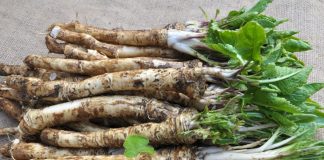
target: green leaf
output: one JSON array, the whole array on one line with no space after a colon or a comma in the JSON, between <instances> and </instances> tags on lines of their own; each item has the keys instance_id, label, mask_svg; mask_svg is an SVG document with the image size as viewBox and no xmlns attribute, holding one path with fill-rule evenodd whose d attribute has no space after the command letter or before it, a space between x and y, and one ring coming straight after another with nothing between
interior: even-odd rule
<instances>
[{"instance_id":1,"label":"green leaf","mask_svg":"<svg viewBox=\"0 0 324 160\"><path fill-rule=\"evenodd\" d=\"M239 52L245 59L250 60L250 59L260 63L261 60L261 55L260 50L261 52L261 47L266 41L266 35L265 31L262 26L261 27L258 23L251 21L253 22L249 22L245 25L239 30L238 35L239 38L235 46Z\"/></svg>"},{"instance_id":2,"label":"green leaf","mask_svg":"<svg viewBox=\"0 0 324 160\"><path fill-rule=\"evenodd\" d=\"M256 63L261 62L262 57L261 56L261 47L266 41L266 34L262 26L255 22L249 22L237 31L225 30L218 29L218 27L212 24L210 25L206 40L205 41L209 47L214 50L230 57L237 60L243 65L246 61L254 60Z\"/></svg>"},{"instance_id":3,"label":"green leaf","mask_svg":"<svg viewBox=\"0 0 324 160\"><path fill-rule=\"evenodd\" d=\"M222 30L211 24L208 33L207 37L205 41L211 49L238 60L242 65L246 61L254 60L256 62L260 62L262 57L261 56L261 47L266 41L266 34L262 26L255 22L249 22L240 29L241 30L236 31L226 30Z\"/></svg>"},{"instance_id":4,"label":"green leaf","mask_svg":"<svg viewBox=\"0 0 324 160\"><path fill-rule=\"evenodd\" d=\"M306 41L295 39L289 39L285 41L283 46L284 46L285 49L290 52L297 52L306 51L311 49L311 47Z\"/></svg>"},{"instance_id":5,"label":"green leaf","mask_svg":"<svg viewBox=\"0 0 324 160\"><path fill-rule=\"evenodd\" d=\"M263 91L267 92L280 93L281 91L277 86L270 84L269 85L265 85L261 86L260 90Z\"/></svg>"},{"instance_id":6,"label":"green leaf","mask_svg":"<svg viewBox=\"0 0 324 160\"><path fill-rule=\"evenodd\" d=\"M298 33L297 31L274 31L273 33L272 31L271 37L275 39L284 39L292 36Z\"/></svg>"},{"instance_id":7,"label":"green leaf","mask_svg":"<svg viewBox=\"0 0 324 160\"><path fill-rule=\"evenodd\" d=\"M255 4L252 8L247 11L247 13L252 12L262 13L266 8L268 5L269 4L273 1L271 0L259 0L259 2Z\"/></svg>"},{"instance_id":8,"label":"green leaf","mask_svg":"<svg viewBox=\"0 0 324 160\"><path fill-rule=\"evenodd\" d=\"M287 20L280 21L278 21L274 18L269 16L263 15L261 15L261 14L257 16L252 20L258 22L259 24L265 28L274 28L278 25L286 21Z\"/></svg>"},{"instance_id":9,"label":"green leaf","mask_svg":"<svg viewBox=\"0 0 324 160\"><path fill-rule=\"evenodd\" d=\"M265 107L267 107L274 110L283 111L291 113L299 113L300 111L298 107L292 104L287 100L284 98L280 97L275 93L266 92L258 90L253 93L253 98L251 102L254 104Z\"/></svg>"},{"instance_id":10,"label":"green leaf","mask_svg":"<svg viewBox=\"0 0 324 160\"><path fill-rule=\"evenodd\" d=\"M212 20L211 21L210 23L209 23L207 35L205 39L203 41L207 44L212 44L219 43L221 41L219 35L219 31L220 29L217 22Z\"/></svg>"},{"instance_id":11,"label":"green leaf","mask_svg":"<svg viewBox=\"0 0 324 160\"><path fill-rule=\"evenodd\" d=\"M312 69L310 67L306 67L302 69L301 70L301 71L293 76L287 79L281 80L283 81L276 82L273 84L279 87L282 92L282 94L287 95L293 92L299 87L305 84L306 84L308 77ZM287 70L280 72L281 75L287 74L291 73Z\"/></svg>"},{"instance_id":12,"label":"green leaf","mask_svg":"<svg viewBox=\"0 0 324 160\"><path fill-rule=\"evenodd\" d=\"M228 44L224 44L218 43L220 44L213 44L209 45L210 48L223 54L232 58L239 60L239 61L242 65L245 62L242 57L238 52L232 45Z\"/></svg>"},{"instance_id":13,"label":"green leaf","mask_svg":"<svg viewBox=\"0 0 324 160\"><path fill-rule=\"evenodd\" d=\"M307 100L310 96L314 94L323 88L324 88L324 83L313 83L311 84L307 84L303 86L298 88L297 90L290 94L285 96L285 98L291 102L293 104L298 105L302 103Z\"/></svg>"},{"instance_id":14,"label":"green leaf","mask_svg":"<svg viewBox=\"0 0 324 160\"><path fill-rule=\"evenodd\" d=\"M282 114L281 113L269 110L263 110L263 112L268 118L273 120L279 124L283 126L293 126L296 124L288 118Z\"/></svg>"},{"instance_id":15,"label":"green leaf","mask_svg":"<svg viewBox=\"0 0 324 160\"><path fill-rule=\"evenodd\" d=\"M278 43L275 48L269 50L269 51L265 57L265 59L263 63L265 64L263 65L267 65L271 63L276 63L279 58L281 57L283 50L282 45L281 47L281 43Z\"/></svg>"},{"instance_id":16,"label":"green leaf","mask_svg":"<svg viewBox=\"0 0 324 160\"><path fill-rule=\"evenodd\" d=\"M123 146L125 149L124 155L127 157L131 158L135 157L141 153L146 153L151 155L155 153L154 148L151 146L147 144L149 144L149 140L146 137L138 135L128 135L126 139L123 145Z\"/></svg>"},{"instance_id":17,"label":"green leaf","mask_svg":"<svg viewBox=\"0 0 324 160\"><path fill-rule=\"evenodd\" d=\"M324 117L324 113L322 109L318 107L321 107L317 105L320 105L315 102L316 103L309 103L308 100L306 101L305 102L298 105L302 111L304 113L308 113L313 114L320 117Z\"/></svg>"},{"instance_id":18,"label":"green leaf","mask_svg":"<svg viewBox=\"0 0 324 160\"><path fill-rule=\"evenodd\" d=\"M243 118L249 119L253 121L263 121L267 120L268 121L264 114L259 112L246 112Z\"/></svg>"},{"instance_id":19,"label":"green leaf","mask_svg":"<svg viewBox=\"0 0 324 160\"><path fill-rule=\"evenodd\" d=\"M298 87L302 86L305 84L306 84L308 77L312 69L310 67L306 67L301 69L292 68L288 67L282 67L276 66L273 64L271 65L269 65L265 68L263 69L265 70L264 74L264 78L273 79L271 78L281 77L298 72L298 73L293 75L288 78L272 83L272 84L277 86L282 92L283 95L287 95L293 92L298 89Z\"/></svg>"},{"instance_id":20,"label":"green leaf","mask_svg":"<svg viewBox=\"0 0 324 160\"><path fill-rule=\"evenodd\" d=\"M252 8L245 12L243 8L239 11L231 11L226 18L220 21L220 28L225 29L236 29L242 26L246 23L250 21L256 17L265 10L268 4L272 2L272 0L260 0L259 2L255 4Z\"/></svg>"},{"instance_id":21,"label":"green leaf","mask_svg":"<svg viewBox=\"0 0 324 160\"><path fill-rule=\"evenodd\" d=\"M312 122L316 120L317 116L312 114L295 114L291 115L288 115L287 117L288 119L297 123L307 123Z\"/></svg>"},{"instance_id":22,"label":"green leaf","mask_svg":"<svg viewBox=\"0 0 324 160\"><path fill-rule=\"evenodd\" d=\"M300 68L304 67L304 63L300 60L298 58L294 57L296 55L291 54L291 53L284 50L282 57L277 60L276 64L279 66L285 67Z\"/></svg>"},{"instance_id":23,"label":"green leaf","mask_svg":"<svg viewBox=\"0 0 324 160\"><path fill-rule=\"evenodd\" d=\"M219 30L218 33L219 31L219 35L221 42L221 43L228 44L233 45L231 46L235 46L239 38L238 31L226 30Z\"/></svg>"},{"instance_id":24,"label":"green leaf","mask_svg":"<svg viewBox=\"0 0 324 160\"><path fill-rule=\"evenodd\" d=\"M243 8L241 9L237 11L238 10L233 10L229 12L227 17L225 18L230 18L241 15L242 14L245 12L245 8Z\"/></svg>"},{"instance_id":25,"label":"green leaf","mask_svg":"<svg viewBox=\"0 0 324 160\"><path fill-rule=\"evenodd\" d=\"M309 98L305 101L305 104L312 106L313 106L318 109L324 109L320 104L313 100Z\"/></svg>"},{"instance_id":26,"label":"green leaf","mask_svg":"<svg viewBox=\"0 0 324 160\"><path fill-rule=\"evenodd\" d=\"M220 25L219 23L220 28L225 29L237 29L244 25L246 23L250 21L258 15L258 13L256 12L250 12L248 13L244 13L237 16L232 17L228 18L223 19L225 20L220 21Z\"/></svg>"},{"instance_id":27,"label":"green leaf","mask_svg":"<svg viewBox=\"0 0 324 160\"><path fill-rule=\"evenodd\" d=\"M279 77L270 78L266 79L252 79L248 78L245 76L238 76L242 79L253 84L268 84L273 83L280 82L284 80L286 80L296 75L303 70L297 70L297 71L284 75L283 75ZM281 89L277 87L279 90Z\"/></svg>"}]
</instances>

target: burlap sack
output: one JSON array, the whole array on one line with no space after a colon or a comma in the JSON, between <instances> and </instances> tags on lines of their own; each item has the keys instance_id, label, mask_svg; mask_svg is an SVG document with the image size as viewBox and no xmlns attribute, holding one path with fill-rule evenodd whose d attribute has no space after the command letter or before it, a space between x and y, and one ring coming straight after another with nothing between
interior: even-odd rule
<instances>
[{"instance_id":1,"label":"burlap sack","mask_svg":"<svg viewBox=\"0 0 324 160\"><path fill-rule=\"evenodd\" d=\"M181 22L192 19L200 19L204 18L202 13L199 9L200 6L205 9L210 16L214 16L215 10L220 8L222 16L230 10L234 9L238 9L244 6L250 6L257 0L166 0L162 1L158 0L90 0L73 0L67 1L59 0L55 1L47 0L21 1L15 0L0 0L0 62L11 64L21 64L24 57L30 54L37 54L46 55L48 52L44 43L44 33L49 24L56 22L68 22L74 20L78 20L83 23L110 28L123 28L132 29L160 27L172 22ZM300 31L298 36L309 41L313 45L313 50L305 53L298 54L308 65L314 67L310 80L313 82L324 82L324 24L324 0L274 0L271 6L267 9L267 13L275 17L283 19L288 18L290 21L282 25L282 28ZM0 111L0 127L17 126L15 122ZM324 90L314 96L314 99L324 104ZM323 138L324 132L319 132L318 137ZM9 139L6 137L1 139L2 144Z\"/></svg>"}]
</instances>

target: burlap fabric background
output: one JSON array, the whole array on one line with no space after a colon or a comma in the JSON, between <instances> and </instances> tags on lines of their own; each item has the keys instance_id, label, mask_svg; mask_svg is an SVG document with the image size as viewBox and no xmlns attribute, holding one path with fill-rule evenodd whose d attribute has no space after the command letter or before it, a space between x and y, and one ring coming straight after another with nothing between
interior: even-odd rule
<instances>
[{"instance_id":1,"label":"burlap fabric background","mask_svg":"<svg viewBox=\"0 0 324 160\"><path fill-rule=\"evenodd\" d=\"M250 6L257 0L166 0L162 1L156 0L101 0L90 0L52 1L46 0L22 1L14 0L0 0L0 63L21 64L25 56L29 54L37 54L46 55L48 52L44 43L44 33L49 24L56 22L68 22L74 20L78 20L85 23L102 27L113 28L138 29L160 27L172 22L182 22L187 20L204 18L199 8L199 6L205 9L210 15L214 15L216 8L220 9L222 16L230 10L235 9L239 9L244 6ZM310 81L315 82L324 82L324 17L324 0L275 0L266 11L269 14L281 19L288 18L290 21L284 24L281 28L300 31L299 37L308 40L312 45L314 50L297 55L306 62L306 64L314 68L311 76ZM5 127L18 125L13 121L0 111L0 127ZM314 99L319 101L322 105L324 102L324 90L314 96ZM1 143L5 142L9 138L2 138ZM324 137L323 133L320 137Z\"/></svg>"}]
</instances>

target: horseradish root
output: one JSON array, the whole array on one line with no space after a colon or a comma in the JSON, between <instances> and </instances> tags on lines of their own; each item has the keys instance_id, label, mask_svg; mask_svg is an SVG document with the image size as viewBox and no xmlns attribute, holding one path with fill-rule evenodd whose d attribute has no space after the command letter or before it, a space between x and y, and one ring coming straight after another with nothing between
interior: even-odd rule
<instances>
[{"instance_id":1,"label":"horseradish root","mask_svg":"<svg viewBox=\"0 0 324 160\"><path fill-rule=\"evenodd\" d=\"M101 60L110 59L106 56L101 54L94 50L88 50L80 46L75 45L66 43L60 43L56 42L56 40L48 35L45 39L46 41L46 45L49 51L49 52L53 53L64 54L65 56L65 58L75 59L84 60L90 60L88 61L95 60Z\"/></svg>"},{"instance_id":2,"label":"horseradish root","mask_svg":"<svg viewBox=\"0 0 324 160\"><path fill-rule=\"evenodd\" d=\"M64 29L57 26L58 27L54 27L50 34L53 38L62 40L67 42L84 46L89 49L97 50L99 52L111 58L119 58L142 57L154 57L173 58L177 58L181 57L181 53L175 52L174 50L155 47L141 47L125 46L109 44L101 42L97 40L93 37L87 34L82 33L78 33L67 30Z\"/></svg>"},{"instance_id":3,"label":"horseradish root","mask_svg":"<svg viewBox=\"0 0 324 160\"><path fill-rule=\"evenodd\" d=\"M79 74L88 75L97 75L114 72L135 70L139 69L162 68L174 68L191 67L189 68L198 67L202 67L202 63L198 61L177 62L161 60L157 59L144 57L138 58L127 58L113 59L103 60L89 61L69 59L43 57L35 55L29 55L24 60L25 64L32 68L43 68L49 70L61 71L62 72Z\"/></svg>"},{"instance_id":4,"label":"horseradish root","mask_svg":"<svg viewBox=\"0 0 324 160\"><path fill-rule=\"evenodd\" d=\"M67 156L80 156L99 155L111 155L113 151L109 149L69 149L59 148L48 146L38 143L28 143L22 142L18 139L16 139L11 143L0 147L0 149L3 155L6 155L17 160L39 159L54 159Z\"/></svg>"},{"instance_id":5,"label":"horseradish root","mask_svg":"<svg viewBox=\"0 0 324 160\"><path fill-rule=\"evenodd\" d=\"M144 121L152 121L159 122L164 120L169 117L174 117L181 113L182 109L168 103L159 101L158 100L135 96L105 96L99 97L87 98L59 104L41 109L30 109L25 113L22 121L20 121L19 127L20 131L24 134L35 134L39 132L44 128L59 125L66 123L71 122L86 120L93 118L107 118L111 117L129 119L136 119Z\"/></svg>"},{"instance_id":6,"label":"horseradish root","mask_svg":"<svg viewBox=\"0 0 324 160\"><path fill-rule=\"evenodd\" d=\"M194 127L193 120L194 116L197 112L191 109L188 109L178 116L169 118L165 121L160 123L146 123L124 128L108 129L103 131L93 132L77 132L67 131L52 129L44 129L41 133L41 138L44 143L51 145L63 147L78 148L87 148L110 147L122 147L125 139L129 135L137 134L145 136L149 139L151 144L155 145L180 144L193 144L197 139L193 137L186 135L182 135L182 133L191 129Z\"/></svg>"},{"instance_id":7,"label":"horseradish root","mask_svg":"<svg viewBox=\"0 0 324 160\"><path fill-rule=\"evenodd\" d=\"M82 80L86 78L85 76L80 76L68 73L62 72L58 72L44 69L34 68L32 69L26 66L16 65L9 65L0 63L0 76L19 75L26 77L33 77L41 79L45 81L61 80L72 81L78 81Z\"/></svg>"}]
</instances>

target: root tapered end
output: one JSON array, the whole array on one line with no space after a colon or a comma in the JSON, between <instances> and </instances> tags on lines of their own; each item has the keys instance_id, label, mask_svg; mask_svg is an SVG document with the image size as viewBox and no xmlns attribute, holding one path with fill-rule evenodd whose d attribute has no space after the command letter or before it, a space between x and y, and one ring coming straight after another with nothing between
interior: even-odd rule
<instances>
[{"instance_id":1,"label":"root tapered end","mask_svg":"<svg viewBox=\"0 0 324 160\"><path fill-rule=\"evenodd\" d=\"M9 143L2 145L0 148L0 154L6 157L11 157L10 153L10 149L11 147L10 143Z\"/></svg>"},{"instance_id":2,"label":"root tapered end","mask_svg":"<svg viewBox=\"0 0 324 160\"><path fill-rule=\"evenodd\" d=\"M55 39L48 35L45 38L45 43L50 53L57 53L62 54L64 53L64 49L66 44L64 43L58 43Z\"/></svg>"},{"instance_id":3,"label":"root tapered end","mask_svg":"<svg viewBox=\"0 0 324 160\"><path fill-rule=\"evenodd\" d=\"M1 128L0 131L0 136L3 135L14 135L18 133L19 133L18 128L16 127L14 128Z\"/></svg>"}]
</instances>

